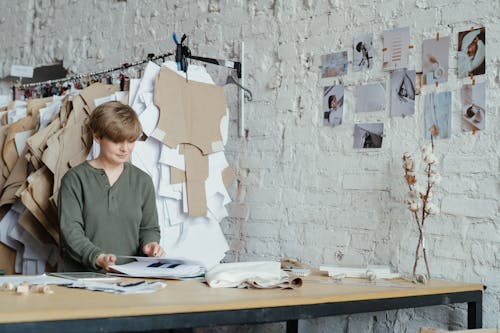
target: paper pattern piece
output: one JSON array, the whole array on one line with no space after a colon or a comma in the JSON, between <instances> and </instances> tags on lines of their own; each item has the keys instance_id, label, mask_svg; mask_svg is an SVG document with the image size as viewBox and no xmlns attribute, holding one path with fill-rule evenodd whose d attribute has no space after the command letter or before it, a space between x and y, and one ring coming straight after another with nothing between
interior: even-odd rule
<instances>
[{"instance_id":1,"label":"paper pattern piece","mask_svg":"<svg viewBox=\"0 0 500 333\"><path fill-rule=\"evenodd\" d=\"M404 27L391 30L387 30L383 32L384 48L384 58L383 66L384 70L389 71L395 70L397 69L408 68L409 58L410 35L409 31L409 27Z\"/></svg>"},{"instance_id":2,"label":"paper pattern piece","mask_svg":"<svg viewBox=\"0 0 500 333\"><path fill-rule=\"evenodd\" d=\"M443 83L448 81L449 51L450 37L440 37L438 41L436 38L425 40L423 41L422 62L422 68L424 81L424 84L433 84L436 82Z\"/></svg>"},{"instance_id":3,"label":"paper pattern piece","mask_svg":"<svg viewBox=\"0 0 500 333\"><path fill-rule=\"evenodd\" d=\"M434 125L438 128L439 132L438 138L449 138L451 131L451 92L443 92L441 93L431 93L426 95L425 106L425 139L430 140L431 133L430 130Z\"/></svg>"},{"instance_id":4,"label":"paper pattern piece","mask_svg":"<svg viewBox=\"0 0 500 333\"><path fill-rule=\"evenodd\" d=\"M199 148L205 154L213 153L212 142L223 141L219 130L221 119L225 113L226 108L224 92L222 87L194 81L188 81L164 66L156 79L156 92L154 98L154 103L160 110L160 117L158 126L165 134L163 138L156 137L172 149L181 143L189 143Z\"/></svg>"}]
</instances>

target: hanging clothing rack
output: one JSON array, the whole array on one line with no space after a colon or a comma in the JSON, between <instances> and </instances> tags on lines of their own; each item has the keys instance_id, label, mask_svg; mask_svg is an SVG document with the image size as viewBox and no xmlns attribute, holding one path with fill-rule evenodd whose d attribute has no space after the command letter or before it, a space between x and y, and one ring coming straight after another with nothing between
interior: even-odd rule
<instances>
[{"instance_id":1,"label":"hanging clothing rack","mask_svg":"<svg viewBox=\"0 0 500 333\"><path fill-rule=\"evenodd\" d=\"M97 76L137 66L141 65L147 62L165 58L173 55L173 53L166 53L160 55L148 54L148 57L145 59L131 63L125 63L120 66L115 67L100 71L81 74L76 75L60 79L56 79L38 82L22 84L15 86L21 88L27 88L41 86L49 84L78 80L87 77Z\"/></svg>"}]
</instances>

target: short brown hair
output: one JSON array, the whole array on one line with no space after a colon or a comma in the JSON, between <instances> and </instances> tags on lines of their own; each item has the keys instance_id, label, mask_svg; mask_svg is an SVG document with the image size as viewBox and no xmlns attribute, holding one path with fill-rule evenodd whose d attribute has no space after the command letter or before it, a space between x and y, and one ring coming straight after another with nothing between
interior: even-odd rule
<instances>
[{"instance_id":1,"label":"short brown hair","mask_svg":"<svg viewBox=\"0 0 500 333\"><path fill-rule=\"evenodd\" d=\"M137 140L142 135L142 128L137 115L133 109L129 106L117 101L110 101L100 105L91 113L89 120L89 127L94 134L100 138L106 137L107 138L114 142L120 142L127 141L132 142Z\"/></svg>"}]
</instances>

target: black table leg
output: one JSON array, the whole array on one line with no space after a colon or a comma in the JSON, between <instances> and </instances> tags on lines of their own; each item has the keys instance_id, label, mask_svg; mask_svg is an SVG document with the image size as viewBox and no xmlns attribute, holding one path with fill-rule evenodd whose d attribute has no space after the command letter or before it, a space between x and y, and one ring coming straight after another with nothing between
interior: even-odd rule
<instances>
[{"instance_id":1,"label":"black table leg","mask_svg":"<svg viewBox=\"0 0 500 333\"><path fill-rule=\"evenodd\" d=\"M468 329L482 328L482 299L481 299L474 302L469 302L467 303L468 315Z\"/></svg>"},{"instance_id":2,"label":"black table leg","mask_svg":"<svg viewBox=\"0 0 500 333\"><path fill-rule=\"evenodd\" d=\"M288 320L286 323L286 333L298 333L298 320Z\"/></svg>"}]
</instances>

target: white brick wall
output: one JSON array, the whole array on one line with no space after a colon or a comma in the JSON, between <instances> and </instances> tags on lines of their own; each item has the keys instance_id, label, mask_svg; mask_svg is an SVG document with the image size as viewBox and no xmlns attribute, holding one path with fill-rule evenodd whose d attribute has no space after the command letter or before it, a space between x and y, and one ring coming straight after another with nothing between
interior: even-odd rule
<instances>
[{"instance_id":1,"label":"white brick wall","mask_svg":"<svg viewBox=\"0 0 500 333\"><path fill-rule=\"evenodd\" d=\"M443 183L437 194L443 214L427 219L427 241L433 276L488 284L484 300L484 325L492 328L500 325L500 217L499 209L500 113L500 2L488 0L362 0L358 1L336 0L243 0L101 1L29 0L21 2L0 0L0 77L6 76L12 64L40 66L62 61L66 68L78 73L104 68L142 58L148 53L161 53L173 50L172 32L188 34L193 54L226 58L237 58L240 39L245 41L247 84L254 92L254 102L246 103L248 138L237 137L237 96L235 87L226 87L226 95L230 109L230 138L226 151L241 183L231 189L235 202L228 209L232 217L221 222L232 248L227 260L278 259L283 256L293 257L313 265L326 263L355 264L390 264L402 272L411 271L416 234L415 224L402 202L407 190L402 178L401 156L404 151L415 151L423 135L423 96L418 97L415 117L389 118L389 111L365 116L354 114L353 85L388 78L381 69L382 30L409 25L413 47L410 60L417 70L421 67L421 40L434 37L437 32L451 37L449 82L438 87L438 91L453 91L452 138L435 143L442 163ZM486 25L487 53L487 105L486 130L475 135L460 132L459 107L460 86L469 80L456 78L457 32L479 25ZM321 116L322 83L319 79L320 55L347 49L351 59L353 33L374 32L375 56L374 69L367 73L350 73L346 78L345 124L337 128L323 127ZM335 318L323 318L305 321L299 325L308 332L360 332L415 332L423 325L458 329L465 325L463 307L438 307L438 315L434 315L435 308L385 312ZM367 152L353 150L353 125L360 120L381 120L386 127L383 149ZM225 70L208 65L208 69L219 83L225 82ZM280 332L283 328L281 324L260 326L251 332ZM1 83L1 93L9 93L8 84ZM231 332L231 328L219 328L208 331ZM424 94L437 89L433 87L423 87Z\"/></svg>"}]
</instances>

